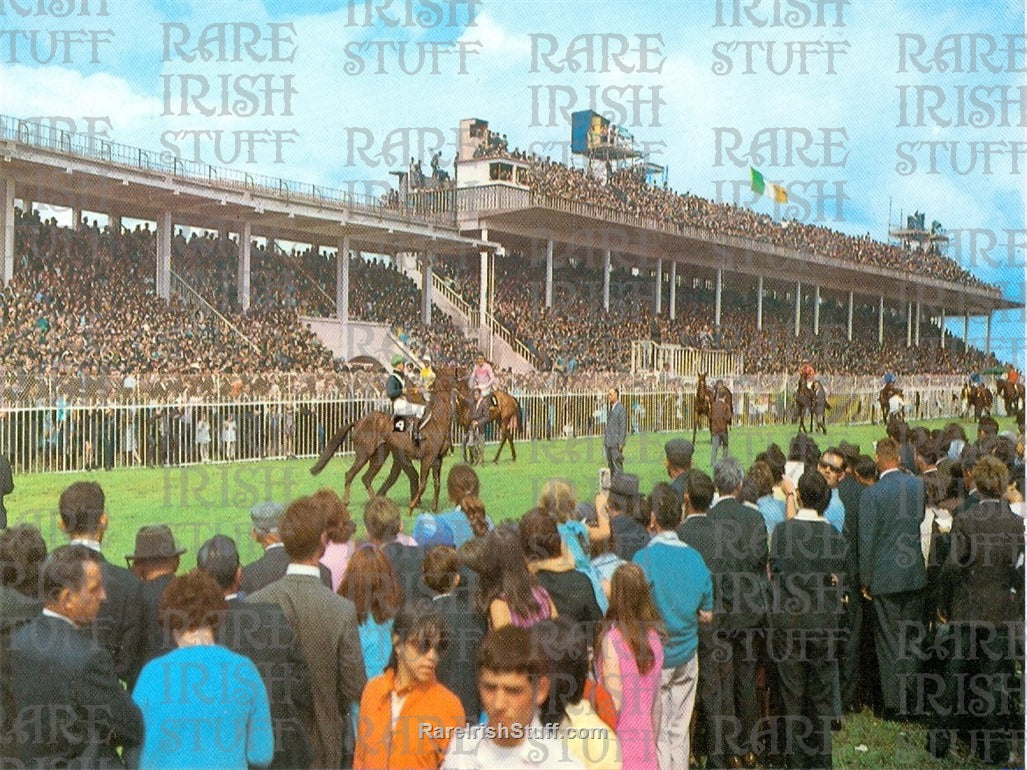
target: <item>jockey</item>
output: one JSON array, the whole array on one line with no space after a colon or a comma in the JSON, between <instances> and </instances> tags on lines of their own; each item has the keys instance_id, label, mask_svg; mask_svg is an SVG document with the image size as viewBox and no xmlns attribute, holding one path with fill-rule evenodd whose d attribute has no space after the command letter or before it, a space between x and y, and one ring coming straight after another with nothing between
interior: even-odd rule
<instances>
[{"instance_id":1,"label":"jockey","mask_svg":"<svg viewBox=\"0 0 1027 770\"><path fill-rule=\"evenodd\" d=\"M973 386L979 386L983 385L983 379L980 373L975 371L971 374L969 378L970 382Z\"/></svg>"},{"instance_id":2,"label":"jockey","mask_svg":"<svg viewBox=\"0 0 1027 770\"><path fill-rule=\"evenodd\" d=\"M419 376L422 390L427 394L436 378L436 375L432 367L431 357L426 354L423 357L423 365L420 371Z\"/></svg>"},{"instance_id":3,"label":"jockey","mask_svg":"<svg viewBox=\"0 0 1027 770\"><path fill-rule=\"evenodd\" d=\"M416 443L420 437L421 418L424 416L425 408L424 404L413 404L406 399L406 381L404 373L405 361L404 356L396 354L391 360L393 368L386 381L386 394L392 403L392 411L394 416L414 417L418 419L414 422L413 439Z\"/></svg>"},{"instance_id":4,"label":"jockey","mask_svg":"<svg viewBox=\"0 0 1027 770\"><path fill-rule=\"evenodd\" d=\"M494 372L491 366L485 359L484 355L479 353L476 359L476 363L468 379L468 384L471 389L480 389L484 397L490 397L494 406L496 400L492 394L495 383L495 377Z\"/></svg>"}]
</instances>

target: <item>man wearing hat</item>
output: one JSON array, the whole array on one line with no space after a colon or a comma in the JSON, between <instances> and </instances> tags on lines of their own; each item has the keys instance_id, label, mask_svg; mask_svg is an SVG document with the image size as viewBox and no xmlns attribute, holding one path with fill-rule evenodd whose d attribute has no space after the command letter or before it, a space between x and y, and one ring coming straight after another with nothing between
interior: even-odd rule
<instances>
[{"instance_id":1,"label":"man wearing hat","mask_svg":"<svg viewBox=\"0 0 1027 770\"><path fill-rule=\"evenodd\" d=\"M424 415L425 405L411 403L406 397L406 379L404 371L405 360L402 355L396 354L391 360L393 368L386 381L386 394L392 404L393 416L415 417L412 437L415 443L419 441L420 422Z\"/></svg>"},{"instance_id":2,"label":"man wearing hat","mask_svg":"<svg viewBox=\"0 0 1027 770\"><path fill-rule=\"evenodd\" d=\"M607 503L614 549L618 557L629 562L638 550L646 546L649 542L648 515L641 512L641 497L639 489L639 476L632 474L617 474L612 477L610 488L607 495Z\"/></svg>"},{"instance_id":3,"label":"man wearing hat","mask_svg":"<svg viewBox=\"0 0 1027 770\"><path fill-rule=\"evenodd\" d=\"M279 531L279 523L286 508L278 502L264 501L253 506L250 511L252 526L252 537L265 549L262 557L244 568L241 589L244 594L251 594L280 579L285 575L289 562L289 558L285 551ZM326 586L331 586L330 570L321 565L321 577Z\"/></svg>"},{"instance_id":4,"label":"man wearing hat","mask_svg":"<svg viewBox=\"0 0 1027 770\"><path fill-rule=\"evenodd\" d=\"M166 524L142 526L136 533L134 553L126 555L126 560L135 575L143 582L142 595L145 613L142 640L142 665L174 648L172 641L166 638L158 618L159 609L164 590L174 578L180 564L180 556L186 550L177 547L172 532Z\"/></svg>"},{"instance_id":5,"label":"man wearing hat","mask_svg":"<svg viewBox=\"0 0 1027 770\"><path fill-rule=\"evenodd\" d=\"M240 559L234 540L224 535L216 535L201 546L197 554L197 568L214 578L224 592L228 608L217 630L217 642L231 650L248 658L256 665L267 690L275 739L275 753L268 769L310 767L313 756L304 724L312 718L312 704L308 669L295 636L281 607L275 603L245 603L239 597L239 588L242 578Z\"/></svg>"},{"instance_id":6,"label":"man wearing hat","mask_svg":"<svg viewBox=\"0 0 1027 770\"><path fill-rule=\"evenodd\" d=\"M682 439L673 439L665 443L665 467L668 475L671 480L670 485L678 495L679 499L683 500L688 473L691 468L694 448L690 441Z\"/></svg>"}]
</instances>

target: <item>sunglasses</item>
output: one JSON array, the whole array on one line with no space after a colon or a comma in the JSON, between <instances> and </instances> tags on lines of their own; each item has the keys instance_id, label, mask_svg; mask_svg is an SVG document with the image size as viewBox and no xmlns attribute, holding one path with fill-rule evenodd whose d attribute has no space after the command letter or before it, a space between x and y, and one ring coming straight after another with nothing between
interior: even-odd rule
<instances>
[{"instance_id":1,"label":"sunglasses","mask_svg":"<svg viewBox=\"0 0 1027 770\"><path fill-rule=\"evenodd\" d=\"M412 637L407 639L407 643L411 645L416 650L419 655L424 655L433 650L437 651L441 656L448 648L448 640L441 638L427 636L422 637Z\"/></svg>"},{"instance_id":2,"label":"sunglasses","mask_svg":"<svg viewBox=\"0 0 1027 770\"><path fill-rule=\"evenodd\" d=\"M822 461L817 464L820 469L830 470L835 473L839 473L843 472L844 468L843 466L836 466Z\"/></svg>"}]
</instances>

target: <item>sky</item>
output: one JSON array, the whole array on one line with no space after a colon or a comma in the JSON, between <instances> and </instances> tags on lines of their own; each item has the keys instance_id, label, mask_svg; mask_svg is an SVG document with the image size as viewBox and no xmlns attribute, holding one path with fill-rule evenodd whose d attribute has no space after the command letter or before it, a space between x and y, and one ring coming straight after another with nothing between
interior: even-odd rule
<instances>
[{"instance_id":1,"label":"sky","mask_svg":"<svg viewBox=\"0 0 1027 770\"><path fill-rule=\"evenodd\" d=\"M42 118L68 128L206 163L378 195L411 155L427 160L439 148L447 168L452 162L459 119L482 117L516 146L561 159L569 156L569 111L594 108L630 131L664 167L672 189L750 206L758 211L884 239L901 217L919 210L943 225L951 236L950 256L1014 300L1024 301L1024 169L1027 165L1024 4L1013 0L888 0L691 0L687 2L527 0L232 0L70 0L62 5L10 0L0 4L0 113L21 118ZM1023 308L995 315L991 341L1000 357L1024 366ZM791 193L787 207L751 195L748 186L750 164ZM971 342L983 344L984 323L972 321ZM961 335L963 322L952 320L949 329ZM39 8L68 11L59 18Z\"/></svg>"}]
</instances>

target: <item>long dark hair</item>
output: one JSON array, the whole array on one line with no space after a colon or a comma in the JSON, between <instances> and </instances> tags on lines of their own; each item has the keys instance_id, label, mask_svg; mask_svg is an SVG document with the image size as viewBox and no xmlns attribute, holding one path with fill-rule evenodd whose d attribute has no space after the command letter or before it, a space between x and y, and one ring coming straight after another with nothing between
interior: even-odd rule
<instances>
[{"instance_id":1,"label":"long dark hair","mask_svg":"<svg viewBox=\"0 0 1027 770\"><path fill-rule=\"evenodd\" d=\"M412 639L416 641L422 652L426 652L428 643L433 643L441 655L447 649L450 640L448 626L430 599L419 599L404 604L396 615L393 624L392 635L398 638L394 643L386 668L395 671L398 665L396 647Z\"/></svg>"},{"instance_id":2,"label":"long dark hair","mask_svg":"<svg viewBox=\"0 0 1027 770\"><path fill-rule=\"evenodd\" d=\"M350 557L345 574L338 588L338 594L354 602L358 623L362 625L370 614L376 623L380 624L395 616L402 603L403 593L396 573L381 547L373 543L364 543Z\"/></svg>"},{"instance_id":3,"label":"long dark hair","mask_svg":"<svg viewBox=\"0 0 1027 770\"><path fill-rule=\"evenodd\" d=\"M664 634L661 617L653 601L648 581L641 567L632 563L625 563L614 572L611 582L610 604L599 634L600 641L612 628L617 627L630 648L640 674L648 674L655 662L655 655L649 643L649 630L655 628L662 638Z\"/></svg>"},{"instance_id":4,"label":"long dark hair","mask_svg":"<svg viewBox=\"0 0 1027 770\"><path fill-rule=\"evenodd\" d=\"M476 608L487 618L492 601L501 598L507 602L513 615L528 617L536 615L542 610L533 590L538 584L533 575L529 572L520 540L518 529L511 522L504 522L489 532L485 537L479 565L479 578L476 596Z\"/></svg>"}]
</instances>

